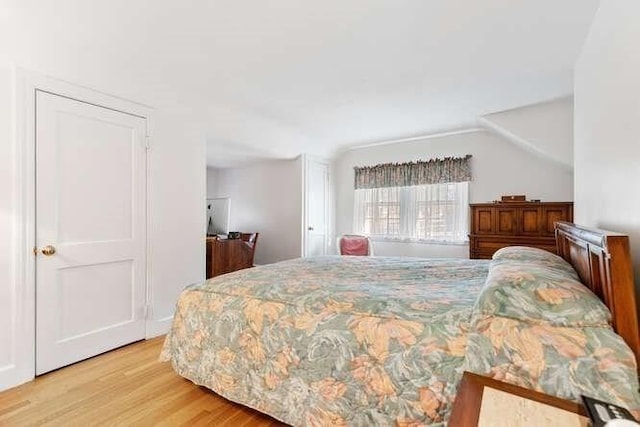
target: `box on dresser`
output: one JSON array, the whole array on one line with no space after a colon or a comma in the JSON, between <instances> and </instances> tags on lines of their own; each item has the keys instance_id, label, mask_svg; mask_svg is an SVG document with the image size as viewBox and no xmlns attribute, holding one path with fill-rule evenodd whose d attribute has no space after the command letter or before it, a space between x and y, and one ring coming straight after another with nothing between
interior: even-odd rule
<instances>
[{"instance_id":1,"label":"box on dresser","mask_svg":"<svg viewBox=\"0 0 640 427\"><path fill-rule=\"evenodd\" d=\"M499 202L470 204L471 230L469 237L470 259L490 259L494 252L503 247L517 245L535 247L556 253L554 223L558 221L573 222L573 202Z\"/></svg>"}]
</instances>

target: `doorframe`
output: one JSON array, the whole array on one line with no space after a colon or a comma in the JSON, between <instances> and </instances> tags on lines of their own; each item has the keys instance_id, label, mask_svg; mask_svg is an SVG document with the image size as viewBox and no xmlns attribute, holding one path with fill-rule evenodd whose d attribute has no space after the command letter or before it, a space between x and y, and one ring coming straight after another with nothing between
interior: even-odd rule
<instances>
[{"instance_id":1,"label":"doorframe","mask_svg":"<svg viewBox=\"0 0 640 427\"><path fill-rule=\"evenodd\" d=\"M14 141L15 170L14 197L15 207L13 243L15 260L14 267L15 292L13 301L14 315L12 320L14 385L29 381L35 377L36 306L35 259L33 252L35 245L35 175L36 171L35 158L36 92L41 91L143 118L146 122L145 141L146 146L145 167L146 184L144 189L145 207L145 252L143 262L145 266L145 336L149 338L154 326L150 308L152 303L150 280L149 240L150 230L149 152L151 141L151 128L154 110L148 106L54 78L14 66L13 70L14 82Z\"/></svg>"}]
</instances>

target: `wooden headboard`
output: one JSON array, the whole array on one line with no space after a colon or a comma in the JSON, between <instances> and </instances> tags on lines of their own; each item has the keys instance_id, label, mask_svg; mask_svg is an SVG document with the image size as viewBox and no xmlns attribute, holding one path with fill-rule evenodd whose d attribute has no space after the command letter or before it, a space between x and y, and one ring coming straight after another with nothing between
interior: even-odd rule
<instances>
[{"instance_id":1,"label":"wooden headboard","mask_svg":"<svg viewBox=\"0 0 640 427\"><path fill-rule=\"evenodd\" d=\"M635 354L637 360L640 365L640 340L633 273L628 236L603 230L588 228L565 222L555 222L556 238L558 254L570 263L578 273L583 283L587 286L605 303L612 313L612 326L620 336L624 339Z\"/></svg>"}]
</instances>

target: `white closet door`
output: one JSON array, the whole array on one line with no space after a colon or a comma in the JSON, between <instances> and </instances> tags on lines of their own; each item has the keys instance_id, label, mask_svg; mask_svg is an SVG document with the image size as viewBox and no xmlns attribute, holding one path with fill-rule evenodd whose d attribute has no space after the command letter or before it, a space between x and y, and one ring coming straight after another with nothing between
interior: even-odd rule
<instances>
[{"instance_id":1,"label":"white closet door","mask_svg":"<svg viewBox=\"0 0 640 427\"><path fill-rule=\"evenodd\" d=\"M36 101L36 373L41 374L143 338L145 334L144 314L145 300L145 232L146 222L145 199L146 176L145 151L146 119L39 91Z\"/></svg>"},{"instance_id":2,"label":"white closet door","mask_svg":"<svg viewBox=\"0 0 640 427\"><path fill-rule=\"evenodd\" d=\"M305 249L304 254L306 257L326 255L329 241L329 186L328 165L323 162L311 159L306 159L305 176L306 187L305 192Z\"/></svg>"}]
</instances>

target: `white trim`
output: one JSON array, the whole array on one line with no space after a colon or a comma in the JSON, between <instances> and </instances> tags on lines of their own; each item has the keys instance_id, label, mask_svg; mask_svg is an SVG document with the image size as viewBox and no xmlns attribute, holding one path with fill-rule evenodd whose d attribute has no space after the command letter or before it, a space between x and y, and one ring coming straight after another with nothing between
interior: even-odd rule
<instances>
[{"instance_id":1,"label":"white trim","mask_svg":"<svg viewBox=\"0 0 640 427\"><path fill-rule=\"evenodd\" d=\"M483 132L487 129L476 127L465 128L429 134L422 135L411 137L389 140L353 146L348 148L349 151L378 146L393 144L412 142L414 141L431 139L464 134L478 132Z\"/></svg>"},{"instance_id":2,"label":"white trim","mask_svg":"<svg viewBox=\"0 0 640 427\"><path fill-rule=\"evenodd\" d=\"M145 191L145 213L146 217L145 230L146 236L145 249L145 258L146 278L145 291L146 295L145 306L145 338L148 339L154 336L151 332L155 326L155 322L153 319L153 301L152 270L151 266L152 262L151 233L152 215L151 203L150 199L151 195L151 179L150 175L151 167L151 154L152 146L151 128L152 114L148 114L146 120L146 130L145 141L146 145L145 166L146 170Z\"/></svg>"},{"instance_id":3,"label":"white trim","mask_svg":"<svg viewBox=\"0 0 640 427\"><path fill-rule=\"evenodd\" d=\"M307 244L308 236L307 238L308 218L308 205L307 182L308 181L307 174L308 167L307 162L307 154L303 154L300 156L301 162L301 171L302 175L301 182L301 190L302 194L301 201L302 205L301 208L301 212L303 216L303 220L301 222L302 227L301 234L301 256L306 258L307 254Z\"/></svg>"},{"instance_id":4,"label":"white trim","mask_svg":"<svg viewBox=\"0 0 640 427\"><path fill-rule=\"evenodd\" d=\"M0 380L0 389L11 387L28 381L34 377L35 369L35 317L34 260L32 254L33 241L35 243L34 222L35 213L34 204L35 195L34 188L34 178L35 164L34 145L26 142L34 138L34 114L27 114L28 108L35 108L35 92L32 97L27 94L28 80L26 75L13 66L12 73L14 86L13 99L14 120L13 127L14 166L15 172L13 246L14 254L12 314L11 321L12 338L11 343L12 364L2 370Z\"/></svg>"},{"instance_id":5,"label":"white trim","mask_svg":"<svg viewBox=\"0 0 640 427\"><path fill-rule=\"evenodd\" d=\"M167 334L171 326L171 323L173 319L173 316L169 316L158 320L154 320L150 319L147 323L146 335L146 339L148 339L162 335Z\"/></svg>"},{"instance_id":6,"label":"white trim","mask_svg":"<svg viewBox=\"0 0 640 427\"><path fill-rule=\"evenodd\" d=\"M306 257L307 237L307 201L307 154L301 154L299 158L300 158L301 166L300 170L301 172L301 211L302 215L301 228L301 234L300 238L301 240L300 257Z\"/></svg>"},{"instance_id":7,"label":"white trim","mask_svg":"<svg viewBox=\"0 0 640 427\"><path fill-rule=\"evenodd\" d=\"M15 386L33 379L35 375L35 260L32 251L35 241L35 94L37 89L95 105L138 116L146 119L148 128L154 112L150 107L88 88L76 85L13 66L14 90L14 137L15 184L14 191L15 219L13 241L15 261L13 274L14 292L12 326L12 364L0 368L0 390ZM148 272L149 256L148 252L149 202L150 194L147 187L146 202L147 208L146 227L147 253L145 257ZM158 321L146 319L147 334L161 330L158 322L164 325L165 319ZM145 278L145 290L150 288L149 276ZM149 180L148 154L146 165L147 184ZM151 305L150 294L147 292L147 303Z\"/></svg>"},{"instance_id":8,"label":"white trim","mask_svg":"<svg viewBox=\"0 0 640 427\"><path fill-rule=\"evenodd\" d=\"M485 128L520 146L529 152L538 156L544 159L549 160L569 171L573 171L573 165L564 162L552 156L527 140L504 128L498 125L486 117L479 117L478 122Z\"/></svg>"},{"instance_id":9,"label":"white trim","mask_svg":"<svg viewBox=\"0 0 640 427\"><path fill-rule=\"evenodd\" d=\"M491 112L481 116L482 118L507 112L515 110L522 109L539 106L565 100L570 100L573 102L574 97L574 93L566 93L568 94L558 96L548 99L541 101L535 102L531 104L522 105L518 107L514 107Z\"/></svg>"}]
</instances>

